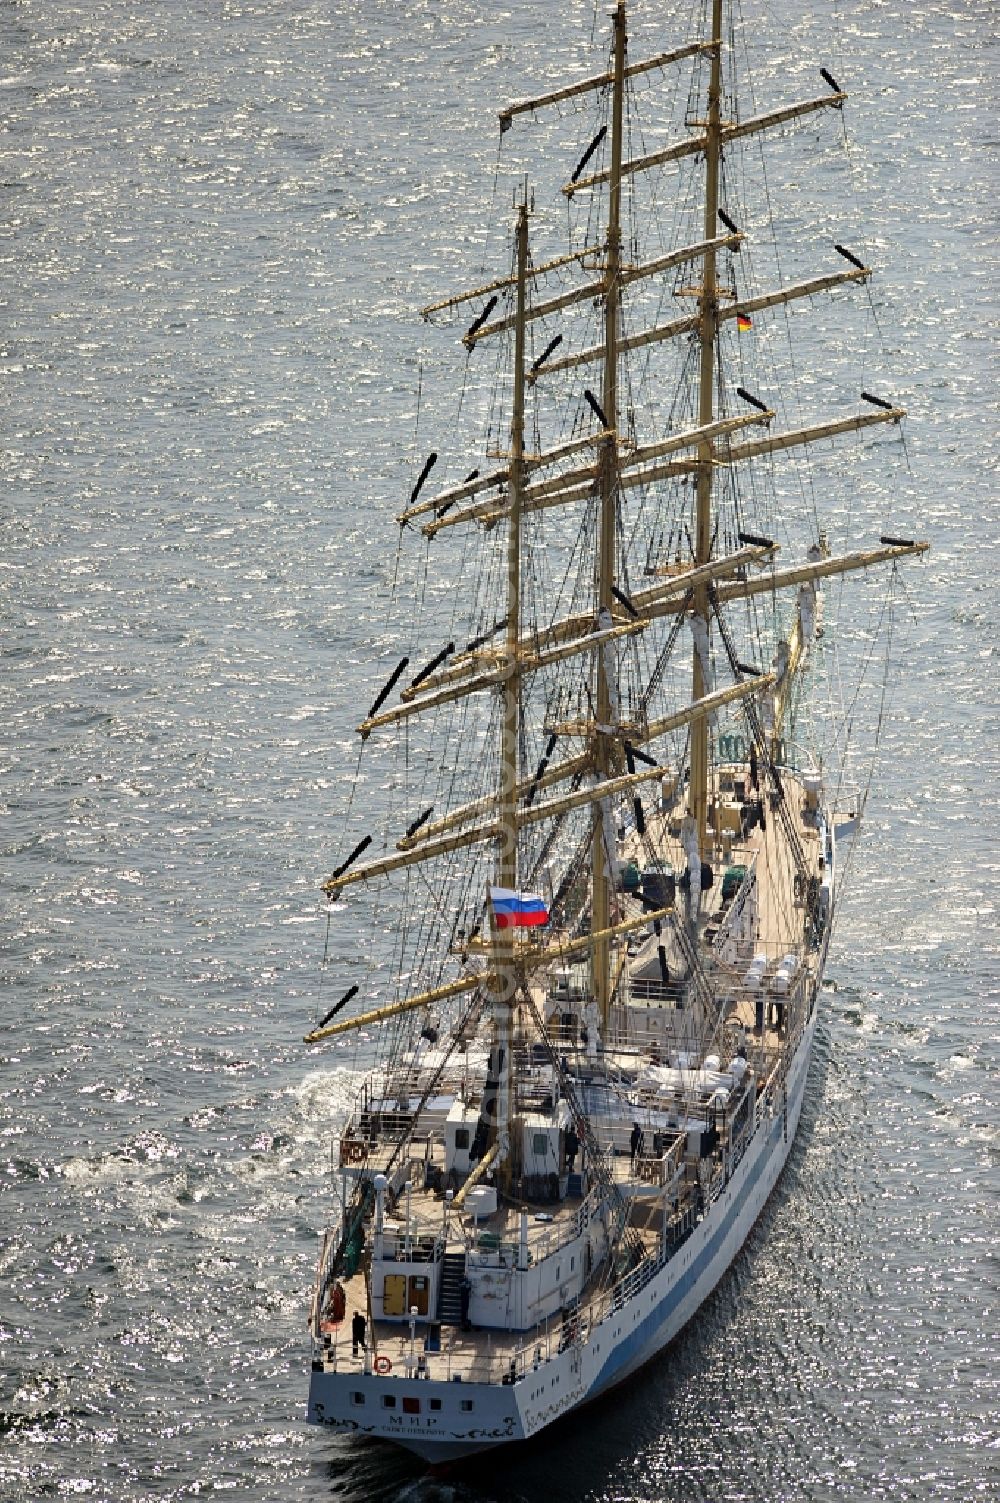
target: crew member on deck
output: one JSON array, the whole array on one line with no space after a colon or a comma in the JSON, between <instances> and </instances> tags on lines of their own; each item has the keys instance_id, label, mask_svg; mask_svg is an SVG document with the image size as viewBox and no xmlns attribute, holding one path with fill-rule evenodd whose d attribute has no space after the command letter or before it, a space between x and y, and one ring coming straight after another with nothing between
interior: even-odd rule
<instances>
[{"instance_id":1,"label":"crew member on deck","mask_svg":"<svg viewBox=\"0 0 1000 1503\"><path fill-rule=\"evenodd\" d=\"M356 1358L359 1354L359 1347L362 1351L365 1347L366 1325L366 1316L360 1311L355 1311L352 1320L352 1338L353 1354Z\"/></svg>"},{"instance_id":2,"label":"crew member on deck","mask_svg":"<svg viewBox=\"0 0 1000 1503\"><path fill-rule=\"evenodd\" d=\"M633 1129L630 1138L630 1160L633 1170L637 1161L642 1155L644 1140L643 1132L638 1122L634 1122Z\"/></svg>"}]
</instances>

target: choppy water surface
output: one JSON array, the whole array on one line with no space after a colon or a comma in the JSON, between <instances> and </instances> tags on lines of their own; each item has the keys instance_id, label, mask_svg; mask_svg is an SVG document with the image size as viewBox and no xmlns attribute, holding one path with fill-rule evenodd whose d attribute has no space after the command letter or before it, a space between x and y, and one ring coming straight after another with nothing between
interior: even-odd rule
<instances>
[{"instance_id":1,"label":"choppy water surface","mask_svg":"<svg viewBox=\"0 0 1000 1503\"><path fill-rule=\"evenodd\" d=\"M434 426L434 352L415 435L420 304L482 263L496 156L493 107L583 66L594 12L588 4L337 3L61 7L42 2L0 12L2 519L2 1056L0 1060L0 1497L169 1498L229 1491L244 1499L967 1499L997 1495L996 1283L997 1019L995 804L997 780L996 507L987 474L993 384L985 319L993 291L990 5L842 1L811 18L784 0L767 8L780 38L756 92L823 60L852 92L849 218L883 272L875 294L882 360L910 414L894 526L933 541L931 562L913 569L881 775L832 962L803 1126L788 1172L742 1257L697 1321L639 1383L512 1459L429 1481L411 1460L305 1429L307 1297L328 1196L328 1131L353 1088L352 1049L305 1052L323 944L315 890L338 848L338 821L357 762L351 728L404 629L384 605L397 542L392 517ZM841 187L831 178L814 201L802 183L787 189L805 216ZM858 352L820 343L816 374ZM365 956L362 934L342 938L347 961ZM641 16L635 56L653 33Z\"/></svg>"}]
</instances>

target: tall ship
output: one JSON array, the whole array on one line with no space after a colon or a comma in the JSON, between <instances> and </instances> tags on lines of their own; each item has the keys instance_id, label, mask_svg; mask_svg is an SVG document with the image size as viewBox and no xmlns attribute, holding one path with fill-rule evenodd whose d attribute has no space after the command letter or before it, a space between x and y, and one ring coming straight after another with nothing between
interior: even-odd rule
<instances>
[{"instance_id":1,"label":"tall ship","mask_svg":"<svg viewBox=\"0 0 1000 1503\"><path fill-rule=\"evenodd\" d=\"M854 247L832 241L829 265L801 283L765 280L774 235L764 205L743 201L772 133L835 118L847 97L829 71L817 69L817 96L772 109L747 106L730 19L714 0L655 56L631 57L625 0L618 0L593 74L501 111L501 136L555 106L591 122L561 189L569 240L557 256L533 257L534 190L523 180L495 276L426 308L464 342L465 374L489 386L480 449L430 453L399 516L403 546L427 547L427 595L447 630L395 664L360 724L361 756L394 745L388 838L357 837L355 810L344 811L339 862L324 886L336 976L338 923L374 926L372 981L356 981L316 1018L309 1044L365 1030L370 1069L333 1151L334 1209L322 1242L310 1315L312 1362L307 1418L334 1431L388 1439L434 1464L524 1440L610 1391L668 1345L727 1272L782 1173L798 1126L845 854L860 819L865 792L845 782L843 718L818 692L833 645L822 584L921 554L927 544L882 533L833 552L814 492L784 483L786 457L817 451L837 486L836 441L905 416L884 394L864 390L850 408L787 421L794 343L769 378L769 354L796 327L791 304L863 289L872 272ZM453 544L437 577L434 542L449 533ZM656 131L643 130L642 105L658 110Z\"/></svg>"}]
</instances>

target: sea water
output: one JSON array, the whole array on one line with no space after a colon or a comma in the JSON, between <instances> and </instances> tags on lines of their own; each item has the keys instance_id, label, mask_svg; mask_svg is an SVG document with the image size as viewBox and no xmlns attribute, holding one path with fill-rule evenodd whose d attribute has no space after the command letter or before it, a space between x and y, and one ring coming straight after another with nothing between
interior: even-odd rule
<instances>
[{"instance_id":1,"label":"sea water","mask_svg":"<svg viewBox=\"0 0 1000 1503\"><path fill-rule=\"evenodd\" d=\"M325 928L317 886L344 852L343 820L359 767L355 726L400 651L425 555L393 523L445 413L443 359L417 310L509 254L486 221L511 217L494 110L594 70L591 37L608 23L589 0L240 3L62 6L39 0L0 12L0 527L0 798L0 1498L141 1500L233 1495L241 1499L962 1500L997 1495L996 1287L988 1260L997 1235L997 512L988 474L995 382L987 320L996 285L990 5L839 1L806 15L788 0L745 12L758 104L819 93L821 64L851 93L845 117L783 134L769 179L777 220L825 225L879 268L859 347L847 347L822 299L802 373L821 414L826 383L849 368L910 411L904 439L879 431L864 460L885 470L878 520L836 487L816 497L843 542L871 542L879 527L933 544L898 586L880 766L830 962L803 1122L785 1177L732 1271L678 1342L636 1381L518 1455L428 1481L411 1458L306 1428L307 1310L321 1229L330 1206L329 1139L357 1081L365 1040L309 1051L300 1040L318 1013ZM335 930L344 979L379 955L362 906ZM524 123L512 160L556 139L571 165L583 147L570 114L554 125ZM671 7L639 8L632 57L673 45ZM886 575L863 590L855 630L866 631ZM437 587L454 588L446 545L431 560ZM354 790L352 811L381 798L375 779Z\"/></svg>"}]
</instances>

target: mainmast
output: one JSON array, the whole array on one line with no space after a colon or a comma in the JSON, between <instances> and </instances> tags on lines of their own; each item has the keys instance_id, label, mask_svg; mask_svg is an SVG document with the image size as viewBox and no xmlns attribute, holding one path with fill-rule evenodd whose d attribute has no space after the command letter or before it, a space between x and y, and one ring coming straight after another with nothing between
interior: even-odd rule
<instances>
[{"instance_id":1,"label":"mainmast","mask_svg":"<svg viewBox=\"0 0 1000 1503\"><path fill-rule=\"evenodd\" d=\"M516 234L517 279L509 489L510 507L508 525L506 650L502 688L503 708L501 731L497 877L499 886L510 889L517 888L518 739L520 706L521 544L521 510L524 481L525 319L528 249L527 190L518 211ZM492 992L495 1027L495 1053L491 1071L497 1083L494 1142L497 1146L501 1180L510 1181L509 1145L512 1022L517 981L513 929L499 929L490 904L494 965Z\"/></svg>"},{"instance_id":2,"label":"mainmast","mask_svg":"<svg viewBox=\"0 0 1000 1503\"><path fill-rule=\"evenodd\" d=\"M612 612L615 571L615 537L618 482L618 354L620 303L622 135L626 45L625 0L618 0L614 20L611 163L604 288L605 326L603 388L603 411L607 433L600 459L600 517L597 564L597 602L602 621ZM599 933L609 929L611 896L616 873L611 869L615 850L607 848L606 825L602 804L595 808L592 860L592 932ZM602 649L597 655L596 725L594 729L593 752L595 771L600 779L607 778L613 769L613 746L610 728L615 718L613 703L618 688L610 683L607 667L610 657ZM594 998L604 1032L610 1011L610 948L607 939L595 943L592 962Z\"/></svg>"},{"instance_id":3,"label":"mainmast","mask_svg":"<svg viewBox=\"0 0 1000 1503\"><path fill-rule=\"evenodd\" d=\"M699 307L700 366L698 424L709 425L714 417L715 347L718 322L718 288L716 250L713 242L717 233L721 150L722 36L722 0L712 0L712 43L705 156L706 176L704 239L708 244L703 261L703 279ZM692 725L689 811L696 823L699 855L706 856L710 720L704 719ZM712 527L711 507L714 449L712 438L706 438L699 446L696 483L695 568L710 562ZM694 637L692 683L692 700L700 700L709 689L709 595L707 583L694 590L692 621ZM693 912L698 902L698 894L692 893Z\"/></svg>"}]
</instances>

